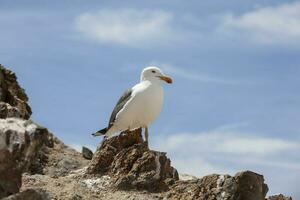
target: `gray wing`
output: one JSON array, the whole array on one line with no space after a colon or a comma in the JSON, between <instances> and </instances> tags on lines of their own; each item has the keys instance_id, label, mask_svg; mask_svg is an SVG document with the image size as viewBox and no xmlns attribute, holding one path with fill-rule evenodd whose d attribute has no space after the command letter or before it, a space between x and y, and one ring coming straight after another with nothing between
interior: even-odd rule
<instances>
[{"instance_id":1,"label":"gray wing","mask_svg":"<svg viewBox=\"0 0 300 200\"><path fill-rule=\"evenodd\" d=\"M126 90L121 97L114 108L114 109L111 115L109 122L108 129L112 126L115 120L117 115L119 112L124 106L130 98L132 93L132 89L131 88L127 90Z\"/></svg>"}]
</instances>

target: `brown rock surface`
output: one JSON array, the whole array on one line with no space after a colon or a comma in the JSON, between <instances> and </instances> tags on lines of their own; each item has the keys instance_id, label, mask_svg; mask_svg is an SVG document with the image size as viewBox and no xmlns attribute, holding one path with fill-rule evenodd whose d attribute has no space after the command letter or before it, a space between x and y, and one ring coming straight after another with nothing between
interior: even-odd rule
<instances>
[{"instance_id":1,"label":"brown rock surface","mask_svg":"<svg viewBox=\"0 0 300 200\"><path fill-rule=\"evenodd\" d=\"M253 199L260 200L264 200L266 195L268 191L268 186L264 183L264 179L263 176L253 172L249 171L244 171L246 172L241 172L236 174L235 177L234 177L238 185L236 193L237 195L237 200L255 200Z\"/></svg>"},{"instance_id":2,"label":"brown rock surface","mask_svg":"<svg viewBox=\"0 0 300 200\"><path fill-rule=\"evenodd\" d=\"M222 199L233 200L264 200L268 189L267 185L265 184L262 176L252 172L247 171L236 174L234 177L227 175L218 175L214 174L212 175L206 176L200 179L187 181L179 181L174 184L171 189L166 196L170 199L175 200L185 199L186 200L218 200Z\"/></svg>"},{"instance_id":3,"label":"brown rock surface","mask_svg":"<svg viewBox=\"0 0 300 200\"><path fill-rule=\"evenodd\" d=\"M163 191L168 189L171 184L178 180L178 175L177 170L172 167L169 159L167 158L165 153L149 150L147 146L143 141L141 134L141 129L135 131L123 133L118 136L105 140L96 151L92 160L86 171L90 174L107 174L114 178L114 185L119 189L127 190L129 189L133 189L153 191Z\"/></svg>"},{"instance_id":4,"label":"brown rock surface","mask_svg":"<svg viewBox=\"0 0 300 200\"><path fill-rule=\"evenodd\" d=\"M28 119L31 115L31 109L27 102L28 98L26 94L25 93L24 89L21 88L17 81L16 75L11 71L5 68L1 65L0 66L0 118L16 117L21 118Z\"/></svg>"}]
</instances>

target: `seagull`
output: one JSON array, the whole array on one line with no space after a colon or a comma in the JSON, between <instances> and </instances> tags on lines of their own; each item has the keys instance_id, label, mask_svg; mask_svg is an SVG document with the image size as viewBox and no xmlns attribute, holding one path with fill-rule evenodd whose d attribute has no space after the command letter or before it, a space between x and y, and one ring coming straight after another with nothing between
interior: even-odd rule
<instances>
[{"instance_id":1,"label":"seagull","mask_svg":"<svg viewBox=\"0 0 300 200\"><path fill-rule=\"evenodd\" d=\"M107 127L100 130L92 134L94 136L98 136L103 135L107 138L112 137L116 133L122 131L129 131L134 130L140 128L144 128L145 130L144 134L147 145L148 145L148 135L149 137L148 127L159 115L162 107L164 96L164 92L162 87L160 83L164 81L170 84L173 82L172 79L164 74L161 69L155 66L149 66L142 70L140 78L140 82L131 88L125 91L117 103L113 110Z\"/></svg>"}]
</instances>

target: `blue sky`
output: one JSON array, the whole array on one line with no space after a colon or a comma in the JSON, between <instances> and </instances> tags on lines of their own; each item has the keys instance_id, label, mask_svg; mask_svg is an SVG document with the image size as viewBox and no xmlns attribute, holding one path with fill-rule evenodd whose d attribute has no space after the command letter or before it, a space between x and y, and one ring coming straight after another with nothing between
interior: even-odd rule
<instances>
[{"instance_id":1,"label":"blue sky","mask_svg":"<svg viewBox=\"0 0 300 200\"><path fill-rule=\"evenodd\" d=\"M0 63L17 73L20 82L27 92L34 112L32 118L48 128L66 143L75 147L85 145L95 148L102 138L91 138L90 133L106 126L111 111L122 92L139 81L140 72L143 67L154 64L160 67L175 80L173 85L165 85L165 103L161 115L150 128L150 145L156 150L167 151L175 167L181 172L201 176L211 173L229 173L233 175L237 171L249 169L264 174L270 189L270 194L280 192L300 198L300 194L297 186L300 175L300 96L299 92L300 78L300 2L287 0L203 1L143 1L83 1L79 0L61 1L18 1L0 0Z\"/></svg>"}]
</instances>

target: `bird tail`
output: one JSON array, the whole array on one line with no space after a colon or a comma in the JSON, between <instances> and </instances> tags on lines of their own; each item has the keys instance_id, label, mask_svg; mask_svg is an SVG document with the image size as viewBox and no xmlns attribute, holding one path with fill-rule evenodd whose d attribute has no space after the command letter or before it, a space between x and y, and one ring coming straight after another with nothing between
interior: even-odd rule
<instances>
[{"instance_id":1,"label":"bird tail","mask_svg":"<svg viewBox=\"0 0 300 200\"><path fill-rule=\"evenodd\" d=\"M97 132L92 134L94 137L97 136L105 135L108 130L108 128L103 128L105 129L102 129L98 131Z\"/></svg>"}]
</instances>

